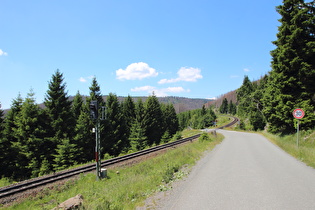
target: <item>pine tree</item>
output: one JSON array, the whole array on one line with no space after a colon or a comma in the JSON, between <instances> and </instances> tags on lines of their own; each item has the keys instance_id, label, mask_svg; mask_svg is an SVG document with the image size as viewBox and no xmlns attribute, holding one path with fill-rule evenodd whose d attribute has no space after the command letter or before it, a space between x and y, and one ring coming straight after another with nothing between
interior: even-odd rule
<instances>
[{"instance_id":1,"label":"pine tree","mask_svg":"<svg viewBox=\"0 0 315 210\"><path fill-rule=\"evenodd\" d=\"M54 167L55 170L60 170L65 169L72 165L76 164L76 160L75 162L77 150L76 149L76 145L72 143L71 143L70 139L62 139L62 140L61 144L57 145L56 153L54 161L55 162Z\"/></svg>"},{"instance_id":2,"label":"pine tree","mask_svg":"<svg viewBox=\"0 0 315 210\"><path fill-rule=\"evenodd\" d=\"M31 91L26 98L21 106L21 110L16 118L15 123L14 133L17 140L18 141L13 143L13 146L18 152L16 165L17 164L20 171L19 178L29 178L29 176L35 177L38 175L41 162L41 155L45 155L47 152L46 150L47 146L44 139L45 135L45 131L40 121L40 109L35 102L34 93Z\"/></svg>"},{"instance_id":3,"label":"pine tree","mask_svg":"<svg viewBox=\"0 0 315 210\"><path fill-rule=\"evenodd\" d=\"M83 112L83 106L84 104L83 99L79 91L78 91L73 100L72 105L72 113L75 121L77 121L81 113L82 110Z\"/></svg>"},{"instance_id":4,"label":"pine tree","mask_svg":"<svg viewBox=\"0 0 315 210\"><path fill-rule=\"evenodd\" d=\"M179 130L179 124L175 109L174 110L174 106L172 104L168 104L161 107L165 107L161 110L163 111L164 125L164 132L167 132L170 138Z\"/></svg>"},{"instance_id":5,"label":"pine tree","mask_svg":"<svg viewBox=\"0 0 315 210\"><path fill-rule=\"evenodd\" d=\"M104 106L104 102L101 92L100 86L97 81L95 76L92 81L92 83L90 87L89 86L90 92L90 96L87 100L88 102L96 100L98 103L99 107Z\"/></svg>"},{"instance_id":6,"label":"pine tree","mask_svg":"<svg viewBox=\"0 0 315 210\"><path fill-rule=\"evenodd\" d=\"M252 104L253 100L252 100L251 96L254 91L254 88L252 83L249 79L248 76L245 76L241 87L237 90L238 112L237 110L239 116L242 116L246 118L251 111L252 109Z\"/></svg>"},{"instance_id":7,"label":"pine tree","mask_svg":"<svg viewBox=\"0 0 315 210\"><path fill-rule=\"evenodd\" d=\"M156 96L154 94L151 96L149 96L146 102L145 107L145 117L144 119L146 132L145 133L148 139L148 141L149 145L158 144L159 144L162 136L164 132L163 129L163 117L160 104Z\"/></svg>"},{"instance_id":8,"label":"pine tree","mask_svg":"<svg viewBox=\"0 0 315 210\"><path fill-rule=\"evenodd\" d=\"M236 106L232 101L231 99L228 105L228 113L232 115L235 115L236 113Z\"/></svg>"},{"instance_id":9,"label":"pine tree","mask_svg":"<svg viewBox=\"0 0 315 210\"><path fill-rule=\"evenodd\" d=\"M136 102L135 107L135 118L131 127L129 139L131 150L136 151L144 149L147 145L148 147L148 140L145 134L145 130L144 119L145 114L144 105L141 99L140 99Z\"/></svg>"},{"instance_id":10,"label":"pine tree","mask_svg":"<svg viewBox=\"0 0 315 210\"><path fill-rule=\"evenodd\" d=\"M93 160L95 155L95 133L92 132L92 128L94 128L94 125L90 118L87 108L85 108L86 110L81 111L75 127L75 131L76 135L75 135L73 144L74 144L76 149L75 150L76 152L74 156L74 161L78 163L84 163Z\"/></svg>"},{"instance_id":11,"label":"pine tree","mask_svg":"<svg viewBox=\"0 0 315 210\"><path fill-rule=\"evenodd\" d=\"M225 97L220 107L220 113L225 114L229 113L228 112L228 102L226 98Z\"/></svg>"},{"instance_id":12,"label":"pine tree","mask_svg":"<svg viewBox=\"0 0 315 210\"><path fill-rule=\"evenodd\" d=\"M17 98L13 100L12 104L9 111L6 116L4 122L3 138L0 138L0 177L5 176L5 177L9 177L15 180L19 178L16 174L16 173L19 169L16 164L17 160L16 158L18 155L18 151L14 149L13 144L18 141L14 132L16 128L16 126L15 122L17 117L20 113L23 101L23 100L20 94L19 94Z\"/></svg>"},{"instance_id":13,"label":"pine tree","mask_svg":"<svg viewBox=\"0 0 315 210\"><path fill-rule=\"evenodd\" d=\"M74 122L73 117L71 111L71 101L70 101L66 91L66 84L62 82L64 81L63 74L57 69L50 82L49 83L48 90L45 99L44 103L46 107L46 111L48 115L49 119L50 128L47 128L51 131L50 136L54 138L56 142L55 143L56 145L61 142L61 139L69 137L71 138L74 134L73 132L74 128Z\"/></svg>"},{"instance_id":14,"label":"pine tree","mask_svg":"<svg viewBox=\"0 0 315 210\"><path fill-rule=\"evenodd\" d=\"M127 128L126 132L128 137L129 137L131 130L131 128L135 120L135 104L132 98L128 95L128 96L124 101L122 105L123 112L126 123Z\"/></svg>"},{"instance_id":15,"label":"pine tree","mask_svg":"<svg viewBox=\"0 0 315 210\"><path fill-rule=\"evenodd\" d=\"M315 100L314 96L315 88L314 84L315 80L315 49L314 2L306 3L302 0L284 0L283 5L277 6L277 11L283 17L279 20L281 24L278 29L277 40L273 42L276 46L275 50L271 51L272 59L272 70L269 75L267 87L263 98L264 106L264 112L270 125L268 129L272 132L292 133L295 130L293 121L292 112L295 108L300 108L304 109L306 113L305 117L301 120L301 124L304 129L311 128L315 125L315 117L314 112Z\"/></svg>"},{"instance_id":16,"label":"pine tree","mask_svg":"<svg viewBox=\"0 0 315 210\"><path fill-rule=\"evenodd\" d=\"M129 147L129 145L127 137L125 120L122 112L122 108L120 104L116 95L112 93L110 93L107 99L106 108L106 121L107 125L105 128L106 132L106 136L104 144L104 150L111 155L118 155L123 151Z\"/></svg>"}]
</instances>

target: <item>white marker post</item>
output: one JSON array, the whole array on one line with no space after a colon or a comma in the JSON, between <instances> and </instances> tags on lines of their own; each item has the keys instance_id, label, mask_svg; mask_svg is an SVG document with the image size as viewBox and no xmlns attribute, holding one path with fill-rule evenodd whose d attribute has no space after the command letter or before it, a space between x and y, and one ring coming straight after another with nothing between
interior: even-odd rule
<instances>
[{"instance_id":1,"label":"white marker post","mask_svg":"<svg viewBox=\"0 0 315 210\"><path fill-rule=\"evenodd\" d=\"M296 118L298 123L297 124L297 147L299 147L299 120L303 118L305 114L305 112L301 109L297 108L299 109L295 109L293 112L294 119L295 118Z\"/></svg>"}]
</instances>

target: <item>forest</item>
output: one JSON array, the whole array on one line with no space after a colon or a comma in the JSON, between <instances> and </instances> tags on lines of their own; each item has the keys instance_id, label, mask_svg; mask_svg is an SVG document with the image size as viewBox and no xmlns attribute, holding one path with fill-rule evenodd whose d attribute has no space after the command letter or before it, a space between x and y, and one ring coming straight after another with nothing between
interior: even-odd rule
<instances>
[{"instance_id":1,"label":"forest","mask_svg":"<svg viewBox=\"0 0 315 210\"><path fill-rule=\"evenodd\" d=\"M313 129L315 125L315 44L315 10L314 1L306 3L302 0L285 0L282 5L278 6L277 10L281 17L277 35L277 40L272 43L277 47L271 53L271 71L266 75L255 81L250 81L247 75L245 77L242 86L236 90L237 100L237 113L242 119L241 127L245 129L257 130L261 130L265 128L271 133L290 134L295 133L297 121L292 114L294 109L299 108L303 109L305 113L305 117L300 120L300 125L303 130Z\"/></svg>"},{"instance_id":2,"label":"forest","mask_svg":"<svg viewBox=\"0 0 315 210\"><path fill-rule=\"evenodd\" d=\"M95 134L92 129L95 128L95 119L91 118L90 103L97 100L98 108L97 112L100 125L101 158L108 158L136 151L173 140L181 138L180 131L190 124L203 128L217 118L213 111L205 108L188 111L189 115L184 121L179 119L172 103L160 103L154 93L144 101L140 98L135 102L130 95L120 102L117 96L111 92L104 101L98 81L94 78L90 87L90 96L84 97L78 92L71 101L67 95L66 86L62 73L58 69L50 80L43 107L36 104L32 89L24 100L20 95L13 100L10 111L4 116L3 110L0 110L0 172L0 176L9 178L13 180L21 180L46 174L67 168L74 165L92 161L95 157ZM207 120L206 125L202 121Z\"/></svg>"},{"instance_id":3,"label":"forest","mask_svg":"<svg viewBox=\"0 0 315 210\"><path fill-rule=\"evenodd\" d=\"M129 96L123 101L119 101L117 95L110 93L105 102L95 77L90 87L90 95L83 99L79 92L71 101L67 94L63 74L57 69L49 84L44 103L44 108L35 104L34 94L31 90L25 100L20 96L13 100L10 111L4 116L3 110L0 110L0 176L9 178L13 180L21 180L64 169L70 166L94 160L95 140L95 135L92 131L95 125L90 116L89 106L91 101L97 101L100 107L105 106L105 119L101 121L100 131L101 135L101 149L102 159L139 150L155 145L180 138L180 131L188 127L198 129L213 125L216 119L216 115L212 107L207 105L199 109L182 112L177 115L173 105L160 103L154 94L145 101L139 100L135 101ZM277 7L277 11L280 15L277 40L273 42L275 49L271 51L271 70L258 80L252 81L245 75L242 86L228 95L236 95L220 99L218 111L225 114L236 114L241 120L238 128L249 130L267 130L272 133L285 134L293 134L296 130L297 119L292 116L293 109L300 108L305 111L305 116L299 122L301 130L315 129L315 8L314 1L306 2L302 0L284 0L282 5Z\"/></svg>"}]
</instances>

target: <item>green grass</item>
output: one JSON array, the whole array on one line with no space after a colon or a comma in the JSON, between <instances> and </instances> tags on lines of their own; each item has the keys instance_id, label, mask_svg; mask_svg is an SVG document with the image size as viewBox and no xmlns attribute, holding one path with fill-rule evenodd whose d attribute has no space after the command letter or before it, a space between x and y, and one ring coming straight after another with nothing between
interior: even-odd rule
<instances>
[{"instance_id":1,"label":"green grass","mask_svg":"<svg viewBox=\"0 0 315 210\"><path fill-rule=\"evenodd\" d=\"M12 183L9 179L4 177L5 178L1 178L0 181L0 187L2 187L10 185Z\"/></svg>"},{"instance_id":2,"label":"green grass","mask_svg":"<svg viewBox=\"0 0 315 210\"><path fill-rule=\"evenodd\" d=\"M233 117L232 119L231 117L227 115L221 115L223 114L219 115L218 116L217 123L217 127L219 127L227 124L233 121Z\"/></svg>"},{"instance_id":3,"label":"green grass","mask_svg":"<svg viewBox=\"0 0 315 210\"><path fill-rule=\"evenodd\" d=\"M182 168L192 166L203 154L205 150L211 149L223 139L223 135L218 135L217 139L210 135L211 141L198 141L180 146L175 149L170 150L163 154L132 166L112 169L108 170L108 178L100 181L96 181L95 174L91 174L81 175L76 181L70 181L63 186L59 186L52 190L44 190L36 197L7 208L9 209L51 209L55 207L60 203L78 194L82 194L84 198L84 209L133 209L137 206L141 206L147 197L158 191L169 189L167 183L171 182L176 178L183 176ZM118 175L115 171L119 171Z\"/></svg>"},{"instance_id":4,"label":"green grass","mask_svg":"<svg viewBox=\"0 0 315 210\"><path fill-rule=\"evenodd\" d=\"M305 163L309 166L315 168L315 131L301 131L299 137L299 148L297 145L297 135L288 135L284 136L274 135L269 133L263 132L263 135L269 139L269 140L277 145L285 151L290 154L294 157L300 160Z\"/></svg>"}]
</instances>

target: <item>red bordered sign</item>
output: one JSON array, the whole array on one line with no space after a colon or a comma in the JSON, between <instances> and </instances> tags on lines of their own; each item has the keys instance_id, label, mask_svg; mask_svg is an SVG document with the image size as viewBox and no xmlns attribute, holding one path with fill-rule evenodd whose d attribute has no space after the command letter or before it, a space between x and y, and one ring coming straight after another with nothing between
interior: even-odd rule
<instances>
[{"instance_id":1,"label":"red bordered sign","mask_svg":"<svg viewBox=\"0 0 315 210\"><path fill-rule=\"evenodd\" d=\"M295 109L293 112L293 116L297 119L302 119L304 117L305 113L302 109Z\"/></svg>"}]
</instances>

